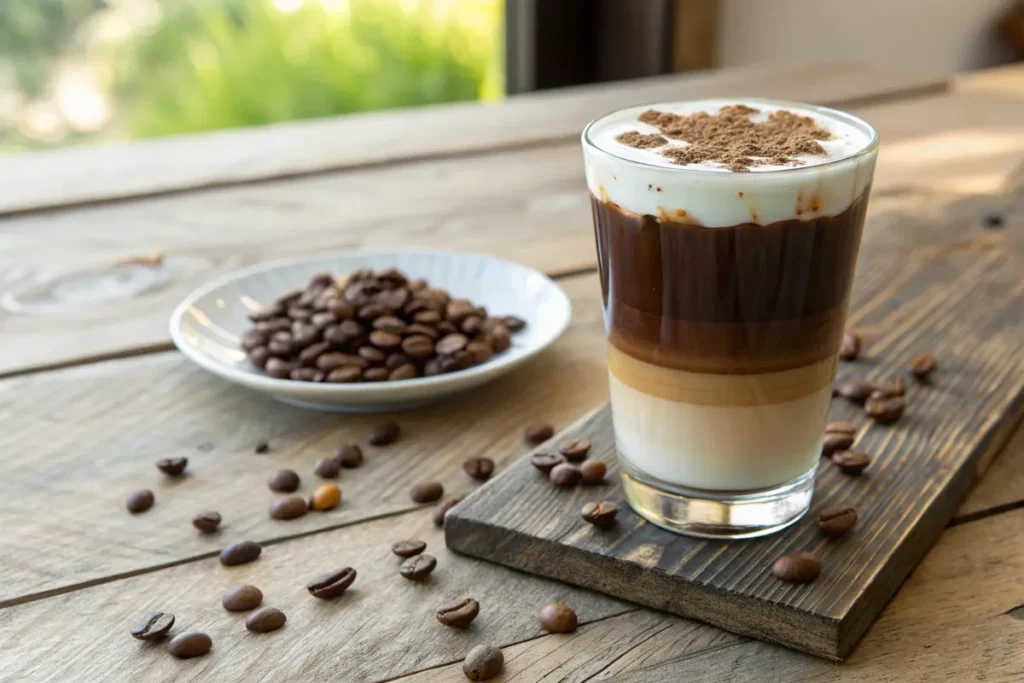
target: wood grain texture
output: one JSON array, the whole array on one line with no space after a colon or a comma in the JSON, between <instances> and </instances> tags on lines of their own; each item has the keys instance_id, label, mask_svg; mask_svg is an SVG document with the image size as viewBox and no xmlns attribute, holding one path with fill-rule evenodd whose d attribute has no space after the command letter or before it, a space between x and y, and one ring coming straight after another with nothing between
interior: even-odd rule
<instances>
[{"instance_id":1,"label":"wood grain texture","mask_svg":"<svg viewBox=\"0 0 1024 683\"><path fill-rule=\"evenodd\" d=\"M995 511L1024 507L1024 429L1018 426L1015 434L977 483L971 493L957 511L954 522L972 519L989 514Z\"/></svg>"},{"instance_id":2,"label":"wood grain texture","mask_svg":"<svg viewBox=\"0 0 1024 683\"><path fill-rule=\"evenodd\" d=\"M696 74L677 75L519 95L499 105L466 103L381 112L90 148L74 148L10 157L0 162L0 185L6 189L0 200L0 215L40 209L307 174L404 160L487 151L577 137L587 121L611 110L644 102L709 97L757 91L763 97L833 103L936 91L945 88L945 79L932 75L908 74L856 65L805 66L761 65Z\"/></svg>"},{"instance_id":3,"label":"wood grain texture","mask_svg":"<svg viewBox=\"0 0 1024 683\"><path fill-rule=\"evenodd\" d=\"M0 453L0 559L0 606L211 554L227 544L246 539L263 541L298 535L413 508L408 491L417 480L439 480L452 492L467 492L473 483L460 468L465 459L489 453L502 465L526 449L519 440L525 423L542 417L564 426L600 402L607 393L597 278L592 274L563 280L576 312L573 326L547 353L491 385L437 405L394 416L404 428L401 440L383 449L365 444L372 427L392 416L337 416L296 409L229 384L202 371L176 353L99 364L0 382ZM348 440L362 443L368 458L363 468L342 471L343 504L337 510L288 521L270 520L267 509L274 496L265 483L272 472L284 466L297 470L303 481L300 493L308 495L319 481L312 471L314 463ZM140 487L154 490L157 504L145 514L131 516L124 508L125 497ZM206 537L191 527L191 516L206 509L218 510L224 518L221 532ZM169 480L154 467L157 458L188 456L188 476ZM257 456L254 446L267 439L272 452Z\"/></svg>"},{"instance_id":4,"label":"wood grain texture","mask_svg":"<svg viewBox=\"0 0 1024 683\"><path fill-rule=\"evenodd\" d=\"M870 425L848 405L834 405L833 416L860 423L858 446L875 456L868 473L852 479L825 462L818 479L815 506L805 519L785 531L766 539L730 544L679 537L644 522L626 507L615 532L599 533L579 519L578 510L588 500L614 499L624 506L619 489L554 489L524 458L453 511L447 530L448 547L488 560L597 589L650 606L707 621L738 633L776 642L829 658L843 658L950 518L975 476L975 469L1005 444L1024 404L1024 251L1020 242L924 246L871 273L885 282L873 292L859 280L850 321L854 327L866 331L871 343L863 361L842 366L840 378L859 376L878 381L905 372L906 359L926 349L940 358L940 370L927 387L911 382L908 415L892 428ZM823 575L809 586L786 585L772 578L769 565L777 556L798 550L813 550L824 561ZM838 543L822 538L815 525L816 509L845 503L857 506L861 520L857 535ZM612 461L615 443L606 407L557 438L589 438L595 443L593 456Z\"/></svg>"}]
</instances>

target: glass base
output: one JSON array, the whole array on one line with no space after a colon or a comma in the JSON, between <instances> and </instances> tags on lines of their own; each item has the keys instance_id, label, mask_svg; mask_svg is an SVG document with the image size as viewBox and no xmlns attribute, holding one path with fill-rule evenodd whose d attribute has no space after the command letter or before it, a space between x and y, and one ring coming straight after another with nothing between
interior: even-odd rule
<instances>
[{"instance_id":1,"label":"glass base","mask_svg":"<svg viewBox=\"0 0 1024 683\"><path fill-rule=\"evenodd\" d=\"M622 484L626 499L634 511L652 523L675 533L703 538L722 539L739 539L759 537L776 532L796 522L805 514L811 504L816 468L812 469L794 480L772 488L752 491L717 491L690 489L665 483L638 473L620 458Z\"/></svg>"}]
</instances>

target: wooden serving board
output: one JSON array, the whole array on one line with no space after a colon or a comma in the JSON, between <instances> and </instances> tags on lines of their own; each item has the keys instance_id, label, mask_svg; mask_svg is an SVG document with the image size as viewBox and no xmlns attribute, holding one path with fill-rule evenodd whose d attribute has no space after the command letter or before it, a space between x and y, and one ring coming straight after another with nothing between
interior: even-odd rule
<instances>
[{"instance_id":1,"label":"wooden serving board","mask_svg":"<svg viewBox=\"0 0 1024 683\"><path fill-rule=\"evenodd\" d=\"M986 232L965 221L944 228L965 236L962 241L933 246L923 240L911 251L876 252L860 264L850 324L869 338L862 359L840 366L840 379L864 378L879 381L898 374L907 380L908 411L895 426L877 426L842 398L833 399L832 419L852 420L859 428L856 448L873 454L873 464L859 478L841 474L831 462L822 461L810 514L789 529L766 538L728 543L677 536L644 521L625 505L613 465L605 486L557 490L524 458L451 510L446 521L446 542L452 550L707 622L743 634L837 660L847 655L916 563L937 538L971 483L1008 439L1024 410L1024 255L1017 229ZM551 450L568 437L588 438L594 443L591 455L614 465L615 449L609 409L605 405L537 449ZM783 584L772 576L769 566L777 556L799 550L812 551L823 561L822 575L808 585ZM816 528L817 511L826 506L855 504L861 517L856 530L840 540L824 538ZM609 531L593 528L579 518L583 503L610 499L620 504L619 523ZM920 384L906 375L905 362L922 351L934 351L940 365L929 384ZM916 230L912 218L892 221L894 229ZM947 221L964 207L951 206Z\"/></svg>"}]
</instances>

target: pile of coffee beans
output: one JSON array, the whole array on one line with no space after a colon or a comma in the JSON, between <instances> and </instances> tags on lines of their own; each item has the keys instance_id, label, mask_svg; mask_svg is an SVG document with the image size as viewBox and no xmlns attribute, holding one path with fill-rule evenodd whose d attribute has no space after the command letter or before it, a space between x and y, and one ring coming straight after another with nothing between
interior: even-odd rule
<instances>
[{"instance_id":1,"label":"pile of coffee beans","mask_svg":"<svg viewBox=\"0 0 1024 683\"><path fill-rule=\"evenodd\" d=\"M380 272L364 269L340 279L326 273L314 276L305 289L286 292L269 305L248 315L255 325L242 336L241 343L251 363L276 379L337 383L395 381L454 372L483 363L510 347L512 334L524 328L526 322L515 316L496 317L467 299L453 298L446 290L430 287L425 280L412 280L393 267Z\"/></svg>"}]
</instances>

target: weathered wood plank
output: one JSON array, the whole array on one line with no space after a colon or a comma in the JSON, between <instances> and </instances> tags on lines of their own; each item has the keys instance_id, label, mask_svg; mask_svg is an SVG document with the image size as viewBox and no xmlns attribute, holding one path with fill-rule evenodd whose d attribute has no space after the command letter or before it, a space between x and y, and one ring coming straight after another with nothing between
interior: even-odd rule
<instances>
[{"instance_id":1,"label":"weathered wood plank","mask_svg":"<svg viewBox=\"0 0 1024 683\"><path fill-rule=\"evenodd\" d=\"M520 95L500 105L465 103L358 115L90 148L69 148L0 160L0 185L6 190L0 200L0 214L299 175L396 161L514 147L577 137L586 123L604 112L642 102L756 92L765 97L832 103L941 91L946 85L943 76L909 74L856 65L760 65L727 70L643 79L611 85L605 84Z\"/></svg>"}]
</instances>

